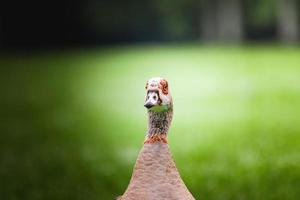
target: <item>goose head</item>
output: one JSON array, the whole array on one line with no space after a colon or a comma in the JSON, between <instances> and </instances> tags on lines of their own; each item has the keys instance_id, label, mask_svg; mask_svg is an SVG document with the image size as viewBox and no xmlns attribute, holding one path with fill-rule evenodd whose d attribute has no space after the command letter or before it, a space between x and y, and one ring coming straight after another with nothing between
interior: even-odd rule
<instances>
[{"instance_id":1,"label":"goose head","mask_svg":"<svg viewBox=\"0 0 300 200\"><path fill-rule=\"evenodd\" d=\"M169 89L168 83L166 79L159 77L156 77L149 79L146 84L146 95L145 102L144 106L150 111L159 112L161 112L169 110L172 106L172 98Z\"/></svg>"}]
</instances>

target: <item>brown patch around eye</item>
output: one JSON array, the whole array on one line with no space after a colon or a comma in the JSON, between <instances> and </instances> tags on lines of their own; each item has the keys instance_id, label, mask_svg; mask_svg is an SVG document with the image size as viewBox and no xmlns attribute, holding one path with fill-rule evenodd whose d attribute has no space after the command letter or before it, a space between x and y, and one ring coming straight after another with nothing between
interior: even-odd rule
<instances>
[{"instance_id":1,"label":"brown patch around eye","mask_svg":"<svg viewBox=\"0 0 300 200\"><path fill-rule=\"evenodd\" d=\"M159 97L157 102L159 106L162 102L162 101Z\"/></svg>"},{"instance_id":2,"label":"brown patch around eye","mask_svg":"<svg viewBox=\"0 0 300 200\"><path fill-rule=\"evenodd\" d=\"M168 82L164 79L163 78L160 82L160 84L159 88L162 90L163 94L167 95L168 93Z\"/></svg>"},{"instance_id":3,"label":"brown patch around eye","mask_svg":"<svg viewBox=\"0 0 300 200\"><path fill-rule=\"evenodd\" d=\"M156 94L158 99L157 102L159 106L162 102L162 100L161 99L158 91L155 91Z\"/></svg>"}]
</instances>

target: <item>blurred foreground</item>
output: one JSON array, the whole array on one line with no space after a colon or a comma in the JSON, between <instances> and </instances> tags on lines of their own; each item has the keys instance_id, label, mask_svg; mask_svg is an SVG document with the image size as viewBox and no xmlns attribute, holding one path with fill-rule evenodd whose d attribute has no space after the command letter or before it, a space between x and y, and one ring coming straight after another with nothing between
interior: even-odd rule
<instances>
[{"instance_id":1,"label":"blurred foreground","mask_svg":"<svg viewBox=\"0 0 300 200\"><path fill-rule=\"evenodd\" d=\"M124 192L129 181L134 163L143 140L146 127L146 111L143 106L145 92L144 88L147 78L154 76L162 76L168 79L174 100L174 118L169 137L169 143L179 170L186 184L196 199L215 200L245 199L250 200L294 200L300 197L300 124L300 48L266 47L201 47L190 45L156 46L134 46L47 53L28 56L1 56L0 61L1 114L0 127L1 136L0 145L0 199L112 199Z\"/></svg>"}]
</instances>

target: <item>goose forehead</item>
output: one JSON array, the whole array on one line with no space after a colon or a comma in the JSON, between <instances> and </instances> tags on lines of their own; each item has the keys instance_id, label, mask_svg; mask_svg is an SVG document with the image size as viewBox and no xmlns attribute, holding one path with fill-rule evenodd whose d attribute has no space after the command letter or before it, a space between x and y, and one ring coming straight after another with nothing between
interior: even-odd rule
<instances>
[{"instance_id":1,"label":"goose forehead","mask_svg":"<svg viewBox=\"0 0 300 200\"><path fill-rule=\"evenodd\" d=\"M153 88L158 88L161 80L163 80L163 79L159 77L157 77L149 79L147 83L148 87Z\"/></svg>"},{"instance_id":2,"label":"goose forehead","mask_svg":"<svg viewBox=\"0 0 300 200\"><path fill-rule=\"evenodd\" d=\"M148 94L148 96L158 96L158 95L157 91L149 91Z\"/></svg>"},{"instance_id":3,"label":"goose forehead","mask_svg":"<svg viewBox=\"0 0 300 200\"><path fill-rule=\"evenodd\" d=\"M161 80L163 79L160 77L152 77L154 78L150 78L148 81L149 83L152 82L157 82L157 83Z\"/></svg>"}]
</instances>

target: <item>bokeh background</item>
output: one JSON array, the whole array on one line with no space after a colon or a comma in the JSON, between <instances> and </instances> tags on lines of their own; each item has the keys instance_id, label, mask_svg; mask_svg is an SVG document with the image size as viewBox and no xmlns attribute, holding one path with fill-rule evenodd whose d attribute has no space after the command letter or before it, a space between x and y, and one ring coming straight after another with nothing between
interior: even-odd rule
<instances>
[{"instance_id":1,"label":"bokeh background","mask_svg":"<svg viewBox=\"0 0 300 200\"><path fill-rule=\"evenodd\" d=\"M162 76L168 79L174 100L174 119L169 135L169 144L182 177L196 199L211 200L295 200L300 198L300 57L299 41L300 21L300 3L296 0L129 0L74 0L12 1L1 2L0 11L0 159L0 199L10 200L19 199L100 199L106 200L113 199L124 192L130 179L134 163L143 141L146 128L146 111L143 105L146 80L153 76Z\"/></svg>"}]
</instances>

